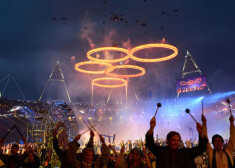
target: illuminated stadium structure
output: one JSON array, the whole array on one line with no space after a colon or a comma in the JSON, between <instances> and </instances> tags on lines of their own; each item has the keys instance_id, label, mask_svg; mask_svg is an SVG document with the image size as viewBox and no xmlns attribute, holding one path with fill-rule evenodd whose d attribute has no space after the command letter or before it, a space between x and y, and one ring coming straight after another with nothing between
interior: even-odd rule
<instances>
[{"instance_id":1,"label":"illuminated stadium structure","mask_svg":"<svg viewBox=\"0 0 235 168\"><path fill-rule=\"evenodd\" d=\"M209 94L204 97L186 97L163 99L155 97L140 99L136 101L115 99L111 101L103 103L94 102L67 103L63 100L39 101L30 101L0 98L0 128L3 130L9 129L13 124L17 125L30 142L44 143L47 137L51 132L57 122L61 121L65 122L69 139L70 140L74 138L78 132L82 132L87 129L82 120L86 120L93 123L99 131L99 133L112 135L115 133L117 136L116 143L122 140L128 140L128 138L137 139L145 134L150 119L154 114L157 102L161 102L162 106L159 110L157 115L158 121L158 125L162 128L158 130L159 137L164 137L167 131L176 129L182 134L182 138L195 138L195 129L188 115L185 114L185 109L190 108L191 113L196 119L200 121L201 109L201 104L203 100L205 115L210 117L213 120L221 120L225 122L229 115L228 106L225 99L230 97L232 110L234 110L235 104L235 91L231 91L229 92ZM64 82L63 74L61 74L61 69L57 69L58 74L51 73L50 80L55 79ZM16 140L16 138L20 139L21 138L13 133L7 137L6 141L11 142ZM129 129L121 133L118 131L123 130L128 126ZM217 130L221 130L225 128L215 126ZM138 135L131 135L137 131L136 128L138 128ZM0 136L4 136L5 132L1 131ZM124 87L127 84L126 79L124 83ZM124 79L118 77L118 80L124 80ZM210 129L210 124L208 124L208 129ZM222 132L226 135L227 135L227 132ZM70 100L69 95L68 96L68 100Z\"/></svg>"}]
</instances>

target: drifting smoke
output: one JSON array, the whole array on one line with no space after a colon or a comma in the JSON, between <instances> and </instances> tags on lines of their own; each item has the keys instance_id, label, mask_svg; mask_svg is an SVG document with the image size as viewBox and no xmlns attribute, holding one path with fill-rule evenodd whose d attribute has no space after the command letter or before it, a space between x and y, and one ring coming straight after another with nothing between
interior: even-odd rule
<instances>
[{"instance_id":1,"label":"drifting smoke","mask_svg":"<svg viewBox=\"0 0 235 168\"><path fill-rule=\"evenodd\" d=\"M131 50L131 48L132 48L130 39L128 37L127 41L123 41L122 44L123 48L125 48L129 50Z\"/></svg>"},{"instance_id":2,"label":"drifting smoke","mask_svg":"<svg viewBox=\"0 0 235 168\"><path fill-rule=\"evenodd\" d=\"M104 37L104 41L103 45L106 46L112 46L112 45L115 40L114 39L116 38L114 37L118 35L116 31L114 30L110 30L112 31L109 31L108 35L105 35Z\"/></svg>"},{"instance_id":3,"label":"drifting smoke","mask_svg":"<svg viewBox=\"0 0 235 168\"><path fill-rule=\"evenodd\" d=\"M80 22L82 23L81 26L82 24L81 29L81 37L82 39L86 39L87 40L89 44L92 49L96 46L95 45L92 39L91 38L91 37L94 33L94 29L95 23L90 20L89 17L89 12L86 12L85 14L85 18Z\"/></svg>"},{"instance_id":4,"label":"drifting smoke","mask_svg":"<svg viewBox=\"0 0 235 168\"><path fill-rule=\"evenodd\" d=\"M124 112L117 113L114 111L109 111L108 108L100 113L96 111L91 114L95 118L96 129L102 134L111 135L116 134L116 142L123 140L128 141L126 140L144 139L145 134L148 129L150 119L156 109L156 105L150 104L148 105L142 104L143 108L136 108L137 105L141 105L141 102L149 101L161 97L175 97L176 95L174 86L174 82L180 73L177 69L181 70L180 66L173 60L155 63L142 63L131 60L124 61L124 64L138 65L145 68L146 74L143 76L136 78L129 79L127 92L128 104L126 104L126 92L125 87L112 89L93 87L93 100L94 104L112 104L110 105L120 104L115 108L126 109ZM179 122L183 120L185 116L182 113L186 107L180 107L177 112L176 108L171 106L174 100L172 100L170 104L166 103L165 108L162 108L163 112L158 114L159 119L156 124L161 125L161 129L157 133L160 137L165 138L167 132L174 129L182 134L182 137L193 138L197 137L197 133L195 127L190 119L183 124ZM96 78L103 77L105 75L91 75L74 71L74 73L70 73L68 84L69 92L72 93L71 97L73 102L86 102L87 104L91 104L92 96L92 90L91 81ZM103 38L103 42L101 42L94 44L93 40L96 35L93 29L94 29L95 24L90 21L86 13L86 19L82 21L82 33L81 38L87 40L91 49L99 45L100 47L113 46L118 38L118 33L113 29L106 33ZM141 58L160 58L169 55L170 50L156 48L152 49L148 49L134 53ZM105 52L96 53L94 57L102 59L112 59L124 56L120 53L114 54L113 52L103 51ZM131 44L130 38L125 41L121 42L122 47L129 50L137 45ZM110 119L96 121L100 118L108 116ZM86 127L82 123L83 127L80 131L82 132L86 130ZM76 113L76 118L79 118L80 114ZM97 68L105 69L106 67L101 66ZM85 66L82 68L87 69L92 68ZM89 137L89 132L85 136ZM158 40L157 42L162 42L162 40ZM91 116L83 116L87 118ZM127 70L127 73L132 72ZM180 112L183 115L179 115Z\"/></svg>"},{"instance_id":5,"label":"drifting smoke","mask_svg":"<svg viewBox=\"0 0 235 168\"><path fill-rule=\"evenodd\" d=\"M75 61L76 57L74 56L72 56L70 57L71 63Z\"/></svg>"}]
</instances>

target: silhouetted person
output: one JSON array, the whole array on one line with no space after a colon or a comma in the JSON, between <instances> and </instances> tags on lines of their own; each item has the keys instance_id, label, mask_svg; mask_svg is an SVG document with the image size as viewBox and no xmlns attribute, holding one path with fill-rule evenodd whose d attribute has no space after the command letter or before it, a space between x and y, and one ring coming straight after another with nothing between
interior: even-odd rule
<instances>
[{"instance_id":1,"label":"silhouetted person","mask_svg":"<svg viewBox=\"0 0 235 168\"><path fill-rule=\"evenodd\" d=\"M201 124L197 123L197 130L199 134L199 144L197 147L189 148L179 148L180 146L181 137L179 133L174 131L169 132L167 135L167 142L168 146L166 147L158 146L158 145L154 143L153 135L153 131L156 125L156 121L154 116L150 122L150 128L146 134L146 145L149 150L155 155L157 159L156 162L156 166L159 168L191 168L192 166L192 162L195 157L203 153L206 149L207 142L207 138L203 136L203 128Z\"/></svg>"}]
</instances>

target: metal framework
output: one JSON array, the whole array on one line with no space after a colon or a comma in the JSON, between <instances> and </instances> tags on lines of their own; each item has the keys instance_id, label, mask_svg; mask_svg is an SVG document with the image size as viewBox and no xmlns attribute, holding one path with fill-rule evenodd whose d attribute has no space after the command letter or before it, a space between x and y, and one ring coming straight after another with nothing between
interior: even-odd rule
<instances>
[{"instance_id":1,"label":"metal framework","mask_svg":"<svg viewBox=\"0 0 235 168\"><path fill-rule=\"evenodd\" d=\"M46 83L45 87L44 87L42 92L39 98L39 102L42 98L44 93L47 86L49 82L54 81L58 82L62 82L64 85L66 92L69 102L70 104L71 102L71 100L66 86L63 73L60 66L59 62L58 60L54 68L54 69L49 77L49 78Z\"/></svg>"},{"instance_id":2,"label":"metal framework","mask_svg":"<svg viewBox=\"0 0 235 168\"><path fill-rule=\"evenodd\" d=\"M51 136L52 131L57 123L60 122L64 122L67 134L69 139L73 139L76 135L77 131L77 128L75 116L71 108L63 101L55 101L50 104L50 106L44 109L40 109L40 110L36 112L36 115L34 119L32 130L32 136L33 142L40 143L44 143L48 141L47 136Z\"/></svg>"},{"instance_id":3,"label":"metal framework","mask_svg":"<svg viewBox=\"0 0 235 168\"><path fill-rule=\"evenodd\" d=\"M4 88L3 92L0 91L0 98L4 96L6 90L9 82L11 78L12 78L15 84L21 95L24 101L26 99L23 93L15 79L12 73L9 73L9 74L5 76L5 77L0 80L0 85L4 80L5 82L5 78L7 80Z\"/></svg>"},{"instance_id":4,"label":"metal framework","mask_svg":"<svg viewBox=\"0 0 235 168\"><path fill-rule=\"evenodd\" d=\"M204 75L203 74L199 68L199 67L195 61L193 57L187 49L186 57L185 55L185 60L182 72L182 74L181 78L184 79L186 75L195 73L199 73L200 75ZM211 92L211 91L208 85L207 84L207 88L209 92L210 94ZM179 92L177 96L178 98L179 96Z\"/></svg>"}]
</instances>

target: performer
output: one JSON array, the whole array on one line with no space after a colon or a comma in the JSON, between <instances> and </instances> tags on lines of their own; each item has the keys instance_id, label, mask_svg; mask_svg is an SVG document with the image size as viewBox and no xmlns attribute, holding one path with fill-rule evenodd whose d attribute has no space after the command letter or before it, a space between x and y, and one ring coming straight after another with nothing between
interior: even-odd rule
<instances>
[{"instance_id":1,"label":"performer","mask_svg":"<svg viewBox=\"0 0 235 168\"><path fill-rule=\"evenodd\" d=\"M126 159L125 160L123 153L124 155L124 149L125 151L124 145L121 150L117 160L115 164L115 168L151 168L151 163L148 155L145 148L143 148L143 151L139 148L138 147L134 147L129 154L129 157ZM146 162L144 164L143 160L144 158Z\"/></svg>"},{"instance_id":2,"label":"performer","mask_svg":"<svg viewBox=\"0 0 235 168\"><path fill-rule=\"evenodd\" d=\"M60 161L61 161L61 168L70 168L71 166L69 162L68 163L67 154L68 149L67 151L67 149L63 151L64 150L61 150L59 146L57 136L56 138L57 134L57 131L59 127L57 125L53 131L53 146L57 155L58 156ZM90 138L88 143L86 147L90 147L93 148L93 141L94 133L91 129L90 132ZM80 146L80 144L77 144L78 149ZM79 158L79 155L77 155L77 158Z\"/></svg>"},{"instance_id":3,"label":"performer","mask_svg":"<svg viewBox=\"0 0 235 168\"><path fill-rule=\"evenodd\" d=\"M179 149L181 137L179 133L174 131L169 132L167 135L167 140L168 146L166 147L158 146L158 145L154 143L153 134L154 127L156 126L156 122L155 117L153 117L150 122L150 128L146 134L146 143L147 147L157 158L156 166L159 168L188 168L192 167L192 162L195 157L203 153L206 149L207 142L207 138L203 136L203 128L201 124L197 123L197 130L199 134L199 144L197 147L191 148L185 148Z\"/></svg>"},{"instance_id":4,"label":"performer","mask_svg":"<svg viewBox=\"0 0 235 168\"><path fill-rule=\"evenodd\" d=\"M90 147L86 147L82 152L82 161L79 161L76 157L76 152L78 149L77 142L80 138L81 136L80 134L76 136L76 137L70 144L68 149L67 156L69 163L71 163L72 167L75 168L98 168L102 167L107 166L108 161L110 154L110 150L107 146L104 141L104 139L100 134L100 139L102 143L101 149L101 153L102 157L97 159L94 163L93 161L94 157L94 149Z\"/></svg>"},{"instance_id":5,"label":"performer","mask_svg":"<svg viewBox=\"0 0 235 168\"><path fill-rule=\"evenodd\" d=\"M22 156L24 161L25 159L26 161L26 157L28 161L23 163L23 168L39 168L40 166L40 161L38 157L35 153L33 149L33 148L30 147L29 149L29 153L25 152Z\"/></svg>"},{"instance_id":6,"label":"performer","mask_svg":"<svg viewBox=\"0 0 235 168\"><path fill-rule=\"evenodd\" d=\"M9 155L3 154L2 148L1 150L2 145L4 141L4 138L1 138L0 141L0 149L1 149L0 154L0 159L3 161L7 168L20 168L22 166L23 162L22 154L20 157L18 154L19 147L18 144L13 144L11 148L11 155ZM25 137L22 137L22 139L24 142L26 149L27 153L29 151L26 139Z\"/></svg>"},{"instance_id":7,"label":"performer","mask_svg":"<svg viewBox=\"0 0 235 168\"><path fill-rule=\"evenodd\" d=\"M61 168L69 168L70 166L70 165L67 159L67 150L63 151L61 150L58 143L57 134L58 127L56 126L52 133L53 135L53 147L56 153L59 158L59 159L61 162Z\"/></svg>"},{"instance_id":8,"label":"performer","mask_svg":"<svg viewBox=\"0 0 235 168\"><path fill-rule=\"evenodd\" d=\"M233 154L235 146L235 134L234 119L233 115L230 115L229 122L230 120L230 137L228 143L228 144L224 149L223 147L223 143L224 141L221 135L217 134L213 135L212 140L212 142L214 149L213 149L208 141L207 146L206 152L208 156L209 164L210 167L213 168L232 168L234 164L233 158ZM207 130L206 119L204 115L202 115L202 123L203 121L204 132L205 136L209 136L207 134Z\"/></svg>"}]
</instances>

